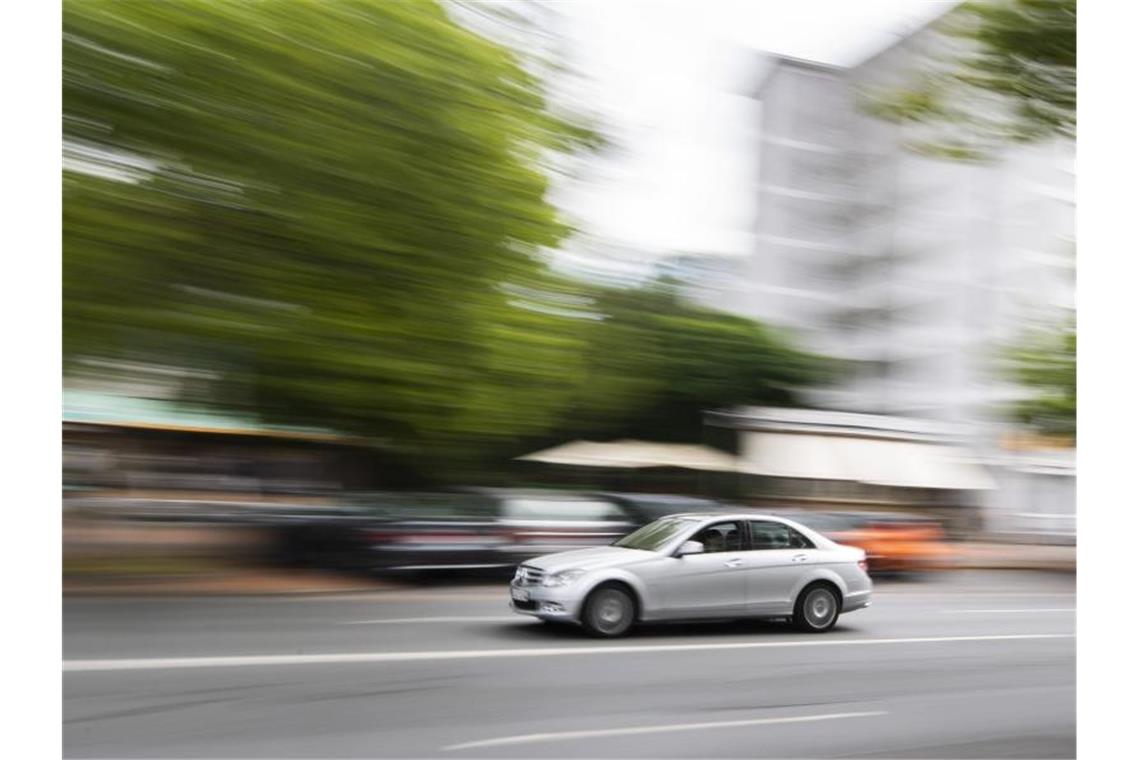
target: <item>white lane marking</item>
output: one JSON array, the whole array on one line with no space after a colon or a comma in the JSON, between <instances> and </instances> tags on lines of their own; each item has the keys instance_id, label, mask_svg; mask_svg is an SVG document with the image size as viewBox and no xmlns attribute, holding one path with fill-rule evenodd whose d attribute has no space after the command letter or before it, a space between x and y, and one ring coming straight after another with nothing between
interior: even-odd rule
<instances>
[{"instance_id":1,"label":"white lane marking","mask_svg":"<svg viewBox=\"0 0 1140 760\"><path fill-rule=\"evenodd\" d=\"M1028 592L1006 591L966 592L932 592L875 590L873 596L877 599L883 597L914 598L912 597L925 598L960 597L964 598L981 597L1075 597L1077 592Z\"/></svg>"},{"instance_id":2,"label":"white lane marking","mask_svg":"<svg viewBox=\"0 0 1140 760\"><path fill-rule=\"evenodd\" d=\"M510 616L440 616L397 618L387 618L364 620L344 621L340 624L351 625L415 624L446 623L487 622L517 622L524 619L517 615ZM948 609L941 609L935 610L942 614L975 613L1051 613L1076 612L1076 608L1025 608L1023 609L966 609L962 610Z\"/></svg>"},{"instance_id":3,"label":"white lane marking","mask_svg":"<svg viewBox=\"0 0 1140 760\"><path fill-rule=\"evenodd\" d=\"M447 746L441 749L445 751L549 741L561 741L586 738L633 735L720 728L796 723L887 715L886 711L870 711L789 717L781 717L683 724L675 724L621 728L521 735L469 742Z\"/></svg>"},{"instance_id":4,"label":"white lane marking","mask_svg":"<svg viewBox=\"0 0 1140 760\"><path fill-rule=\"evenodd\" d=\"M1025 608L1021 609L971 609L957 610L947 609L939 610L941 614L982 613L1069 613L1075 613L1077 608Z\"/></svg>"},{"instance_id":5,"label":"white lane marking","mask_svg":"<svg viewBox=\"0 0 1140 760\"><path fill-rule=\"evenodd\" d=\"M221 597L176 597L181 603L189 600L200 601L247 604L262 603L366 602L370 603L403 602L416 604L442 601L478 603L488 601L502 601L510 598L505 591L464 593L424 593L412 591L364 591L345 593L329 593L321 591L292 593L234 595ZM982 597L1076 597L1076 592L1028 592L1006 591L968 592L932 592L875 590L874 599L892 598L903 599L911 598ZM68 598L69 603L97 603L111 599L117 602L170 602L170 595L125 595L107 594L98 596L94 595Z\"/></svg>"},{"instance_id":6,"label":"white lane marking","mask_svg":"<svg viewBox=\"0 0 1140 760\"><path fill-rule=\"evenodd\" d=\"M1042 633L1038 634L1010 634L872 639L823 639L697 644L551 647L519 649L449 650L369 653L311 654L119 659L64 660L63 672L82 672L319 664L372 663L452 660L463 659L590 655L776 648L903 644L950 642L995 641L1075 638L1074 633Z\"/></svg>"},{"instance_id":7,"label":"white lane marking","mask_svg":"<svg viewBox=\"0 0 1140 760\"><path fill-rule=\"evenodd\" d=\"M483 622L516 622L522 620L519 615L513 616L446 616L403 618L396 618L350 621L344 621L344 624L362 625L367 624L401 624L434 623Z\"/></svg>"}]
</instances>

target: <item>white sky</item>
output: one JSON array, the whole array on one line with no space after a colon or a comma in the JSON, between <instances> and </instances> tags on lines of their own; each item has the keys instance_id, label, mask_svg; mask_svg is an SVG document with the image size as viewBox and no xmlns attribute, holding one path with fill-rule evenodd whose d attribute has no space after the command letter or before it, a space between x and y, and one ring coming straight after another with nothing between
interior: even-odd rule
<instances>
[{"instance_id":1,"label":"white sky","mask_svg":"<svg viewBox=\"0 0 1140 760\"><path fill-rule=\"evenodd\" d=\"M750 252L759 107L747 95L761 73L759 50L843 65L855 63L886 46L903 33L952 8L954 0L656 0L576 0L547 4L563 15L561 33L569 40L573 66L589 78L586 104L604 119L618 147L592 164L591 175L565 189L559 201L587 234L654 252L716 252L741 254Z\"/></svg>"}]
</instances>

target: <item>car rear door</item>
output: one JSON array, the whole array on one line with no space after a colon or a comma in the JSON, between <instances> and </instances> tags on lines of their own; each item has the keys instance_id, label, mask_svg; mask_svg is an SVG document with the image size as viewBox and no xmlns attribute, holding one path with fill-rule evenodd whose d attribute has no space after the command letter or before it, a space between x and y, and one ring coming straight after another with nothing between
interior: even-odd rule
<instances>
[{"instance_id":1,"label":"car rear door","mask_svg":"<svg viewBox=\"0 0 1140 760\"><path fill-rule=\"evenodd\" d=\"M819 552L806 537L787 524L772 520L749 520L748 524L750 540L750 550L744 553L744 560L747 589L747 612L751 615L782 615L791 614L794 603L793 593L818 559Z\"/></svg>"}]
</instances>

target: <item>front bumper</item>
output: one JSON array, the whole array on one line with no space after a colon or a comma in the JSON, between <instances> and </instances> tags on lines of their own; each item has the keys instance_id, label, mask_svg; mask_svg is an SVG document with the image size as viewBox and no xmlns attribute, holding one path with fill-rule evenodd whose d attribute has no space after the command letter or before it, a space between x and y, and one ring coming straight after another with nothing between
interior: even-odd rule
<instances>
[{"instance_id":1,"label":"front bumper","mask_svg":"<svg viewBox=\"0 0 1140 760\"><path fill-rule=\"evenodd\" d=\"M524 585L512 582L509 589L510 593L509 602L510 608L517 613L528 615L551 621L577 621L585 596L585 590L578 582L562 587L544 587L540 585Z\"/></svg>"}]
</instances>

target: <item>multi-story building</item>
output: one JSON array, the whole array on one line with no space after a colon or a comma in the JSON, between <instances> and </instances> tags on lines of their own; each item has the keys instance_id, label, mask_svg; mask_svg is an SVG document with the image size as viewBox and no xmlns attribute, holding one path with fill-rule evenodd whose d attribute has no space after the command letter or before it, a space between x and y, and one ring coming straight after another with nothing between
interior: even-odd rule
<instances>
[{"instance_id":1,"label":"multi-story building","mask_svg":"<svg viewBox=\"0 0 1140 760\"><path fill-rule=\"evenodd\" d=\"M1073 144L1064 142L1002 149L981 163L938 159L911 149L912 128L875 118L863 106L864 92L900 85L942 40L928 27L856 66L843 68L783 57L771 57L757 94L762 113L755 255L734 265L731 290L719 292L714 282L693 278L693 297L789 329L808 347L851 362L842 382L814 394L814 405L835 410L922 418L966 426L978 455L996 465L998 483L1022 484L1024 471L1040 467L1002 449L1006 405L1022 392L1003 372L1002 356L1029 327L1060 323L1073 310ZM1043 503L1032 487L1003 486L988 497L992 529L1019 530L1027 503ZM1052 459L1048 477L1061 477L1067 497L1051 500L1050 515L1071 507L1071 468ZM1050 521L1051 529L1072 519Z\"/></svg>"}]
</instances>

